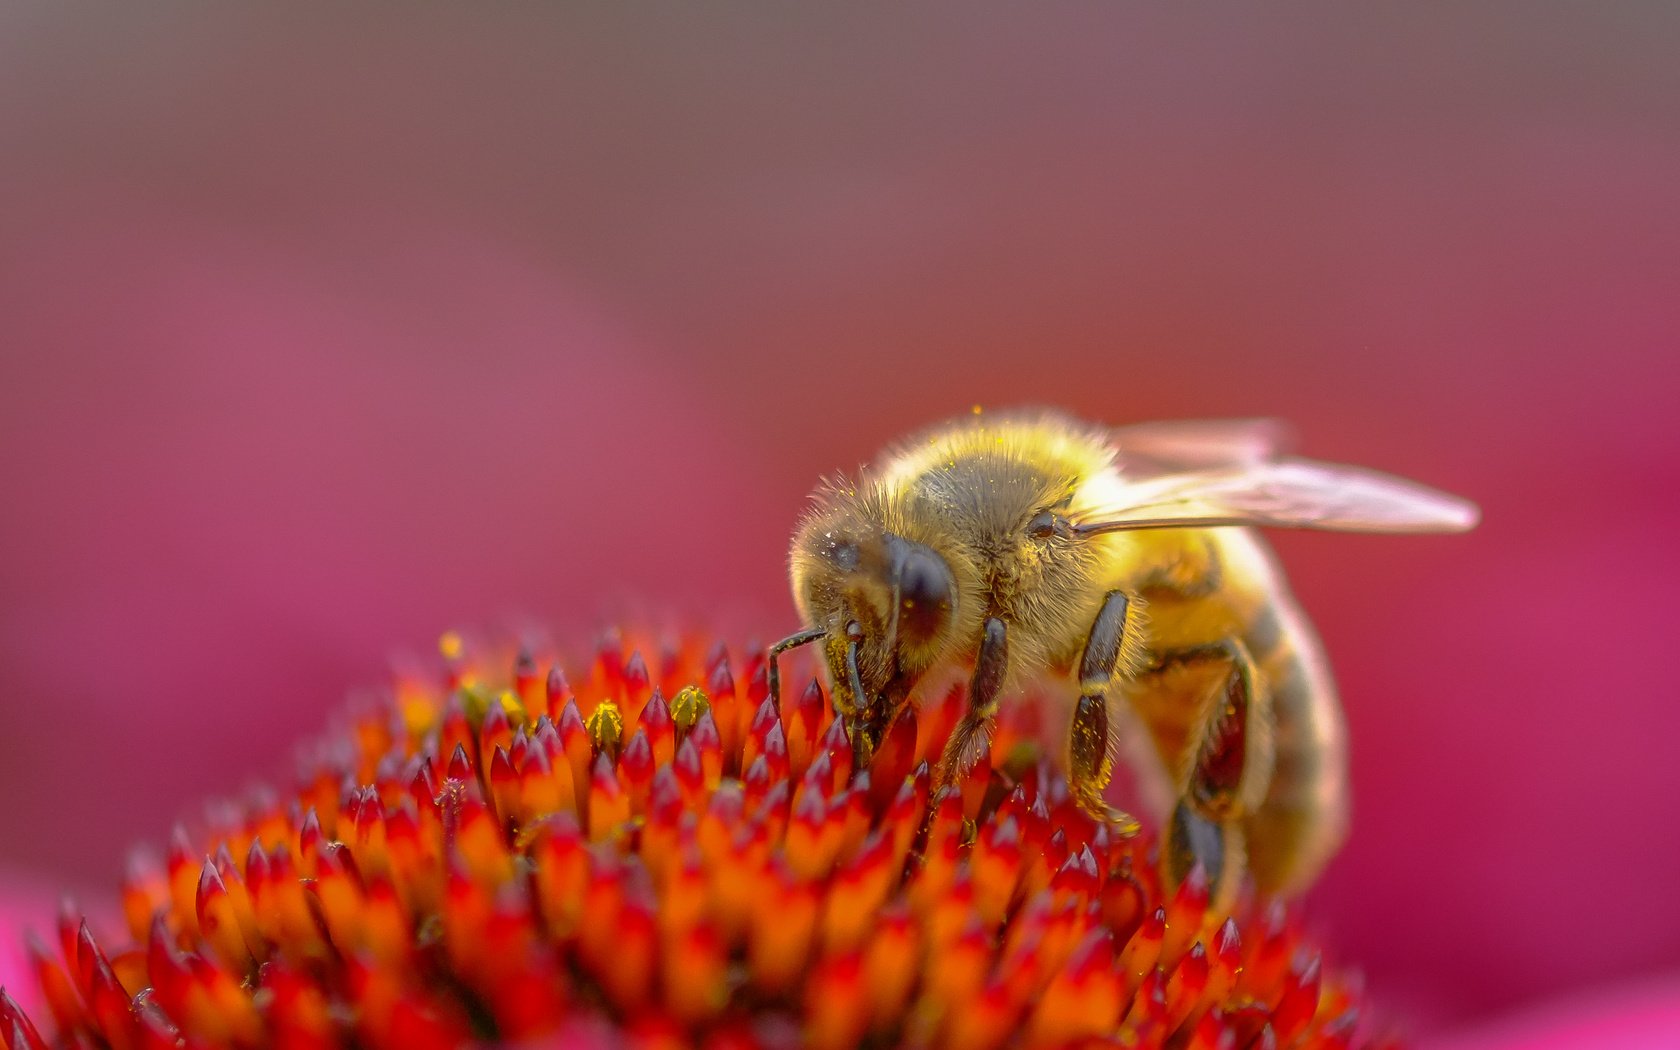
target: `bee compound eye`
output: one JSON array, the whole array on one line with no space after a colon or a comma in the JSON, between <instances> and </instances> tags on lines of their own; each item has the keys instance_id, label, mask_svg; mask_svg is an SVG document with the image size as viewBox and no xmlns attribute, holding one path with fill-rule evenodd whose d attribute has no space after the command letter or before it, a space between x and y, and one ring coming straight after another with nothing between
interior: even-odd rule
<instances>
[{"instance_id":1,"label":"bee compound eye","mask_svg":"<svg viewBox=\"0 0 1680 1050\"><path fill-rule=\"evenodd\" d=\"M855 542L848 540L834 540L827 545L826 553L835 566L842 571L849 572L856 571L860 563L860 551L858 546Z\"/></svg>"},{"instance_id":2,"label":"bee compound eye","mask_svg":"<svg viewBox=\"0 0 1680 1050\"><path fill-rule=\"evenodd\" d=\"M919 545L909 545L902 553L897 567L896 581L899 598L898 627L900 633L916 641L928 641L943 630L950 617L954 585L949 567L937 553Z\"/></svg>"}]
</instances>

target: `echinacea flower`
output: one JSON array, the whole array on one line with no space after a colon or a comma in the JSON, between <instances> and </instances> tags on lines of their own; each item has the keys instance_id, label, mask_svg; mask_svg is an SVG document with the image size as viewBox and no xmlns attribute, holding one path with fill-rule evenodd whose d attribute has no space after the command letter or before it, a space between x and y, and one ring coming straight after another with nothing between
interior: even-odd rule
<instances>
[{"instance_id":1,"label":"echinacea flower","mask_svg":"<svg viewBox=\"0 0 1680 1050\"><path fill-rule=\"evenodd\" d=\"M523 652L474 651L447 634L438 675L399 675L389 693L314 750L291 790L216 810L197 832L178 831L165 864L135 863L121 893L126 930L101 934L67 908L53 944L29 946L46 1013L33 1020L0 991L0 1043L8 1050L72 1047L441 1047L493 1043L715 1047L1000 1046L1342 1047L1371 1045L1354 982L1327 969L1284 908L1245 901L1232 916L1211 912L1205 878L1163 887L1148 834L1125 840L1072 804L1066 782L1036 744L1033 702L1012 704L983 758L961 783L937 787L929 765L959 711L957 695L902 715L862 771L818 681L769 702L762 655L692 641L664 648L654 667L614 637L573 678Z\"/></svg>"}]
</instances>

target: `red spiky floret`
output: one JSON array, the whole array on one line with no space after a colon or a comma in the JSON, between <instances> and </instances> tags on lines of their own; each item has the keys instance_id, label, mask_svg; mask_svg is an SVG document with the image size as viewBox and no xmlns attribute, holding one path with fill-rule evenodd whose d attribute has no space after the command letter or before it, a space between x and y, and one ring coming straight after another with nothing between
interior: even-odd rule
<instances>
[{"instance_id":1,"label":"red spiky floret","mask_svg":"<svg viewBox=\"0 0 1680 1050\"><path fill-rule=\"evenodd\" d=\"M1326 967L1285 908L1244 902L1232 916L1212 911L1204 873L1163 891L1149 834L1126 840L1085 818L1053 763L1029 755L1038 713L1030 699L1011 706L973 771L943 786L930 772L961 707L960 691L901 715L861 771L819 680L785 692L781 710L767 697L764 657L697 642L654 649L614 633L590 660L567 669L526 649L476 651L451 632L435 678L410 674L321 745L290 791L219 809L204 829L176 832L165 864L137 857L121 890L126 929L98 937L73 909L61 916L54 949L29 944L45 1012L33 1019L0 989L0 1047L449 1047L505 1041L663 1046L1238 1047L1371 1045L1357 983Z\"/></svg>"}]
</instances>

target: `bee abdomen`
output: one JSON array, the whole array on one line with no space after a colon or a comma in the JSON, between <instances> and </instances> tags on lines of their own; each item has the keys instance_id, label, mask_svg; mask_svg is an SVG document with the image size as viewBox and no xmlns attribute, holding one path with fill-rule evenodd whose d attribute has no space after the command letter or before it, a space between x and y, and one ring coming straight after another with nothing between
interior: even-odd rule
<instances>
[{"instance_id":1,"label":"bee abdomen","mask_svg":"<svg viewBox=\"0 0 1680 1050\"><path fill-rule=\"evenodd\" d=\"M1266 688L1270 708L1273 772L1263 799L1245 822L1249 867L1258 888L1269 893L1301 888L1318 874L1345 836L1347 780L1344 732L1339 704L1316 637L1286 596L1274 594L1264 604L1243 636Z\"/></svg>"}]
</instances>

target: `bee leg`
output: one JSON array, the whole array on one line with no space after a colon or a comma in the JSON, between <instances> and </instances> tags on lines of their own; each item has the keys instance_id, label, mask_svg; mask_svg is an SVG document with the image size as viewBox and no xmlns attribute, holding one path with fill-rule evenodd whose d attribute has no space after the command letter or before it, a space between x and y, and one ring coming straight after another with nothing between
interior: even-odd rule
<instances>
[{"instance_id":1,"label":"bee leg","mask_svg":"<svg viewBox=\"0 0 1680 1050\"><path fill-rule=\"evenodd\" d=\"M1202 715L1195 752L1185 779L1185 799L1203 818L1223 822L1239 819L1259 801L1272 770L1271 742L1264 691L1259 686L1256 667L1245 645L1237 638L1226 639L1212 648L1219 658L1229 661L1230 670L1209 699Z\"/></svg>"},{"instance_id":2,"label":"bee leg","mask_svg":"<svg viewBox=\"0 0 1680 1050\"><path fill-rule=\"evenodd\" d=\"M824 646L832 682L831 701L836 719L843 722L853 753L853 768L860 770L868 767L873 751L873 741L870 731L871 717L877 703L868 696L862 684L858 663L858 644L861 634L856 623L849 625L845 635L829 635Z\"/></svg>"},{"instance_id":3,"label":"bee leg","mask_svg":"<svg viewBox=\"0 0 1680 1050\"><path fill-rule=\"evenodd\" d=\"M1240 821L1213 821L1198 813L1187 800L1181 799L1175 806L1164 836L1161 862L1170 885L1180 885L1198 863L1208 879L1215 911L1227 911L1234 900L1245 864L1244 838Z\"/></svg>"},{"instance_id":4,"label":"bee leg","mask_svg":"<svg viewBox=\"0 0 1680 1050\"><path fill-rule=\"evenodd\" d=\"M890 718L885 697L878 697L875 701L854 711L836 713L845 719L848 738L852 745L854 770L862 770L868 768Z\"/></svg>"},{"instance_id":5,"label":"bee leg","mask_svg":"<svg viewBox=\"0 0 1680 1050\"><path fill-rule=\"evenodd\" d=\"M1140 826L1133 816L1110 805L1103 796L1113 774L1116 742L1111 733L1107 699L1118 672L1127 631L1128 616L1134 604L1124 591L1109 592L1092 626L1079 664L1080 694L1072 721L1068 745L1070 786L1080 808L1127 836L1135 834Z\"/></svg>"},{"instance_id":6,"label":"bee leg","mask_svg":"<svg viewBox=\"0 0 1680 1050\"><path fill-rule=\"evenodd\" d=\"M1007 631L1002 619L991 617L986 622L973 676L967 695L967 707L948 738L940 762L940 783L951 783L969 771L977 760L979 742L989 735L1007 670Z\"/></svg>"},{"instance_id":7,"label":"bee leg","mask_svg":"<svg viewBox=\"0 0 1680 1050\"><path fill-rule=\"evenodd\" d=\"M1260 686L1252 657L1240 639L1230 638L1211 646L1168 657L1177 661L1209 659L1227 662L1230 668L1207 699L1183 781L1183 792L1168 828L1163 860L1172 881L1180 881L1199 860L1217 891L1235 892L1233 873L1242 869L1240 820L1261 800L1274 763L1265 692Z\"/></svg>"},{"instance_id":8,"label":"bee leg","mask_svg":"<svg viewBox=\"0 0 1680 1050\"><path fill-rule=\"evenodd\" d=\"M774 707L780 712L780 676L778 658L783 652L809 644L823 637L826 633L822 628L810 628L796 633L773 644L767 651L767 679L768 695Z\"/></svg>"}]
</instances>

